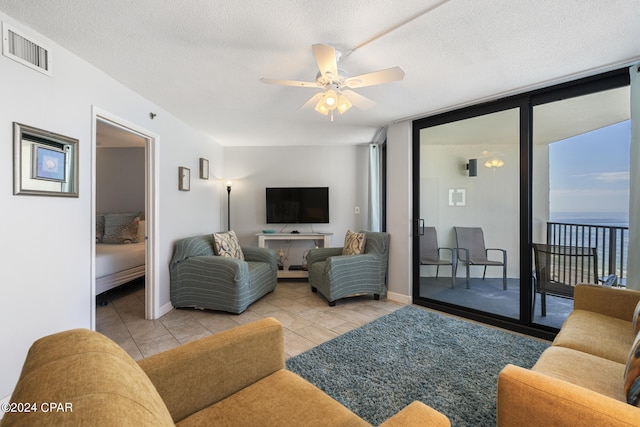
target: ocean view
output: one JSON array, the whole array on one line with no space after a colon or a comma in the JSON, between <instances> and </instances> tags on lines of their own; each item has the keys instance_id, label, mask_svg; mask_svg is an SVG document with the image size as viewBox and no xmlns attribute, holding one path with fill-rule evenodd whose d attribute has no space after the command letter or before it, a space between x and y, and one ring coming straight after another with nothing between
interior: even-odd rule
<instances>
[{"instance_id":1,"label":"ocean view","mask_svg":"<svg viewBox=\"0 0 640 427\"><path fill-rule=\"evenodd\" d=\"M628 231L629 219L628 212L550 212L550 222L562 224L571 224L576 226L567 226L559 225L555 227L552 239L556 244L564 244L574 246L587 246L595 247L597 253L598 275L602 277L614 273L623 283L626 277L626 268L628 249Z\"/></svg>"},{"instance_id":2,"label":"ocean view","mask_svg":"<svg viewBox=\"0 0 640 427\"><path fill-rule=\"evenodd\" d=\"M629 216L628 212L550 212L550 221L555 222L573 224L596 225L614 227L628 227L629 221Z\"/></svg>"}]
</instances>

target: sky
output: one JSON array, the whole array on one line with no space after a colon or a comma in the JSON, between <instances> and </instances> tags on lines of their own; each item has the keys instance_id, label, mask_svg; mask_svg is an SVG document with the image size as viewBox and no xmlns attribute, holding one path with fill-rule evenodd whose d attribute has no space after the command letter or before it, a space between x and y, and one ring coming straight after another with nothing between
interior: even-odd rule
<instances>
[{"instance_id":1,"label":"sky","mask_svg":"<svg viewBox=\"0 0 640 427\"><path fill-rule=\"evenodd\" d=\"M550 209L552 213L561 212L615 212L628 214L629 193L630 121L623 122L605 127L588 133L576 136L551 144L549 149L550 165Z\"/></svg>"}]
</instances>

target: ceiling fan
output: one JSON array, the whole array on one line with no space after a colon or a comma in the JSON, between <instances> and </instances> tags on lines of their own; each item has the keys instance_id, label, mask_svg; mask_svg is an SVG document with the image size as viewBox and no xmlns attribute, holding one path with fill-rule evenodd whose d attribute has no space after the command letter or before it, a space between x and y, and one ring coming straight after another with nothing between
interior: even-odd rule
<instances>
[{"instance_id":1,"label":"ceiling fan","mask_svg":"<svg viewBox=\"0 0 640 427\"><path fill-rule=\"evenodd\" d=\"M344 71L339 69L337 65L341 55L335 48L324 44L313 44L312 50L319 69L315 82L272 79L264 78L260 79L263 83L280 85L323 89L307 101L301 108L315 104L315 110L324 115L331 113L331 118L333 122L333 113L336 109L341 115L353 106L365 110L374 106L375 102L351 90L364 87L402 80L405 73L400 67L395 67L352 77L348 77Z\"/></svg>"}]
</instances>

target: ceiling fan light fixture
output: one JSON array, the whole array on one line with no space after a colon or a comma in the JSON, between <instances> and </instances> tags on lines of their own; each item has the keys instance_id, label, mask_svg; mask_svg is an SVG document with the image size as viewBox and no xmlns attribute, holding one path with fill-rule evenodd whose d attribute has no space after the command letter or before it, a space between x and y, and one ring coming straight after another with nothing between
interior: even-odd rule
<instances>
[{"instance_id":1,"label":"ceiling fan light fixture","mask_svg":"<svg viewBox=\"0 0 640 427\"><path fill-rule=\"evenodd\" d=\"M340 114L342 114L349 110L352 107L352 103L350 102L348 98L341 94L338 98L338 104L337 108Z\"/></svg>"},{"instance_id":2,"label":"ceiling fan light fixture","mask_svg":"<svg viewBox=\"0 0 640 427\"><path fill-rule=\"evenodd\" d=\"M323 104L328 110L332 110L336 108L338 103L338 96L334 90L330 89L325 92L323 99Z\"/></svg>"},{"instance_id":3,"label":"ceiling fan light fixture","mask_svg":"<svg viewBox=\"0 0 640 427\"><path fill-rule=\"evenodd\" d=\"M495 158L489 160L484 163L484 166L488 168L495 169L499 168L503 166L504 166L504 162L500 159L499 158Z\"/></svg>"},{"instance_id":4,"label":"ceiling fan light fixture","mask_svg":"<svg viewBox=\"0 0 640 427\"><path fill-rule=\"evenodd\" d=\"M324 95L317 103L314 110L324 115L327 115L329 111L329 110L324 104Z\"/></svg>"},{"instance_id":5,"label":"ceiling fan light fixture","mask_svg":"<svg viewBox=\"0 0 640 427\"><path fill-rule=\"evenodd\" d=\"M324 115L331 115L332 122L334 109L342 115L353 106L365 110L373 107L376 103L350 89L377 85L402 80L405 73L399 66L363 74L350 78L345 71L338 68L338 63L342 53L333 47L323 44L313 44L312 49L318 68L315 82L311 82L291 80L271 79L264 78L260 79L263 83L297 87L319 88L323 91L318 92L305 103L301 108L315 106L315 110Z\"/></svg>"}]
</instances>

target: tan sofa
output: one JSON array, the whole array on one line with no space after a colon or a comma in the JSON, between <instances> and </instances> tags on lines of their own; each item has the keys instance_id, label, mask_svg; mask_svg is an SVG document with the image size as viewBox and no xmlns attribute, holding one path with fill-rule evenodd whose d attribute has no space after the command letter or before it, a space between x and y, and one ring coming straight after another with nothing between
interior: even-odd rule
<instances>
[{"instance_id":1,"label":"tan sofa","mask_svg":"<svg viewBox=\"0 0 640 427\"><path fill-rule=\"evenodd\" d=\"M499 427L516 426L640 426L640 408L626 403L624 392L624 373L627 359L635 338L632 322L635 308L640 298L640 292L619 288L604 287L595 285L576 285L574 309L567 318L551 347L545 350L531 370L507 364L499 375L497 397L497 419Z\"/></svg>"},{"instance_id":2,"label":"tan sofa","mask_svg":"<svg viewBox=\"0 0 640 427\"><path fill-rule=\"evenodd\" d=\"M283 328L275 319L265 319L186 344L142 360L138 364L112 341L96 332L80 329L63 332L40 339L32 345L11 400L16 411L5 414L0 426L64 425L109 426L330 426L365 426L370 425L345 407L299 376L285 369ZM385 422L383 426L450 426L449 421L444 415L419 402L414 402ZM17 406L29 402L36 406Z\"/></svg>"}]
</instances>

